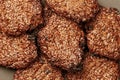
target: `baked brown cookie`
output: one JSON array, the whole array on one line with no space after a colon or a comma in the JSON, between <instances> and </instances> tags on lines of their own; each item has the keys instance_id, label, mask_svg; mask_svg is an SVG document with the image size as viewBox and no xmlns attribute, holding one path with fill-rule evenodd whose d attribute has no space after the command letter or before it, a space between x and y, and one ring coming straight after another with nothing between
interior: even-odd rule
<instances>
[{"instance_id":1,"label":"baked brown cookie","mask_svg":"<svg viewBox=\"0 0 120 80\"><path fill-rule=\"evenodd\" d=\"M94 56L89 56L91 55L87 56L84 62L83 63L83 71L82 71L80 80L119 80L119 69L117 68L119 68L117 63L113 61L108 60L103 58L99 58Z\"/></svg>"},{"instance_id":2,"label":"baked brown cookie","mask_svg":"<svg viewBox=\"0 0 120 80\"><path fill-rule=\"evenodd\" d=\"M46 62L46 60L44 56L42 56L42 57L38 59L27 68L22 70L17 70L15 74L14 75L14 80L63 80L63 78L61 74L61 71L60 70L56 68L51 66L50 64Z\"/></svg>"},{"instance_id":3,"label":"baked brown cookie","mask_svg":"<svg viewBox=\"0 0 120 80\"><path fill-rule=\"evenodd\" d=\"M112 59L119 60L120 60L120 15L117 10L116 10L112 8L101 8L100 12L98 14L95 19L87 24L88 29L89 29L91 30L89 31L90 30L86 31L88 32L87 39L88 42L87 42L89 49L92 53L101 55Z\"/></svg>"},{"instance_id":4,"label":"baked brown cookie","mask_svg":"<svg viewBox=\"0 0 120 80\"><path fill-rule=\"evenodd\" d=\"M65 18L59 16L54 13L48 18L48 20L46 26L42 28L38 34L38 43L40 44L40 48L42 52L48 56L50 62L54 65L61 67L62 69L66 69L67 70L76 66L81 62L81 55L83 54L83 50L82 49L84 45L85 40L84 39L84 34L82 30L81 30L77 24L69 20L68 20Z\"/></svg>"},{"instance_id":5,"label":"baked brown cookie","mask_svg":"<svg viewBox=\"0 0 120 80\"><path fill-rule=\"evenodd\" d=\"M98 1L96 0L46 0L47 5L56 13L59 15L60 15L73 20L79 23L79 22L88 20L95 16L96 12L97 13L99 9Z\"/></svg>"},{"instance_id":6,"label":"baked brown cookie","mask_svg":"<svg viewBox=\"0 0 120 80\"><path fill-rule=\"evenodd\" d=\"M24 68L28 66L36 57L37 55L37 51L36 47L33 42L29 40L29 35L22 35L19 37L14 37L6 36L5 34L1 33L0 34L0 65L16 69Z\"/></svg>"},{"instance_id":7,"label":"baked brown cookie","mask_svg":"<svg viewBox=\"0 0 120 80\"><path fill-rule=\"evenodd\" d=\"M1 0L0 3L0 29L5 33L9 35L19 35L29 30L31 30L37 27L39 23L40 24L41 24L43 20L42 17L42 8L39 0Z\"/></svg>"}]
</instances>

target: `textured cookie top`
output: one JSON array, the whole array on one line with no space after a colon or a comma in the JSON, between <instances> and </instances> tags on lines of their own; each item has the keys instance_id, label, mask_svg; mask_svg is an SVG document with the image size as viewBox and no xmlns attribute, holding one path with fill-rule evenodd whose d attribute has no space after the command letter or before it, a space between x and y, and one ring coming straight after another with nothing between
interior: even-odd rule
<instances>
[{"instance_id":1,"label":"textured cookie top","mask_svg":"<svg viewBox=\"0 0 120 80\"><path fill-rule=\"evenodd\" d=\"M53 67L48 63L46 62L45 57L42 56L42 57L37 60L33 63L27 68L22 70L17 70L14 76L14 80L63 80L61 73L61 71Z\"/></svg>"},{"instance_id":2,"label":"textured cookie top","mask_svg":"<svg viewBox=\"0 0 120 80\"><path fill-rule=\"evenodd\" d=\"M66 74L66 80L80 80L81 76L81 71L76 71L78 72L70 72Z\"/></svg>"},{"instance_id":3,"label":"textured cookie top","mask_svg":"<svg viewBox=\"0 0 120 80\"><path fill-rule=\"evenodd\" d=\"M28 41L29 37L28 35L22 35L19 37L13 38L15 37L9 37L2 33L0 33L0 65L8 67L17 69L19 68L23 68L28 67L26 66L30 64L30 62L31 62L36 58L37 54L36 46L30 41L29 40Z\"/></svg>"},{"instance_id":4,"label":"textured cookie top","mask_svg":"<svg viewBox=\"0 0 120 80\"><path fill-rule=\"evenodd\" d=\"M46 0L46 1L50 8L54 11L59 15L61 15L68 18L73 19L73 20L78 22L83 21L89 20L92 16L93 18L95 14L99 9L99 8L97 0Z\"/></svg>"},{"instance_id":5,"label":"textured cookie top","mask_svg":"<svg viewBox=\"0 0 120 80\"><path fill-rule=\"evenodd\" d=\"M80 63L81 61L81 56L83 52L82 49L83 46L85 41L84 40L84 34L82 30L81 30L77 24L62 17L55 15L57 14L51 14L53 15L49 18L47 23L45 27L41 29L39 33L38 34L38 41L40 45L40 47L43 53L45 53L50 59L50 60L53 64L58 66L64 69L68 69L72 67L74 67Z\"/></svg>"},{"instance_id":6,"label":"textured cookie top","mask_svg":"<svg viewBox=\"0 0 120 80\"><path fill-rule=\"evenodd\" d=\"M83 70L81 75L81 79L79 80L118 80L119 78L119 69L118 64L113 61L109 61L109 60L103 58L99 58L94 56L88 56L83 63Z\"/></svg>"},{"instance_id":7,"label":"textured cookie top","mask_svg":"<svg viewBox=\"0 0 120 80\"><path fill-rule=\"evenodd\" d=\"M4 32L10 35L18 35L25 31L33 29L39 25L37 24L41 24L42 23L41 10L42 10L41 7L40 1L36 0L1 0L0 3L0 29Z\"/></svg>"},{"instance_id":8,"label":"textured cookie top","mask_svg":"<svg viewBox=\"0 0 120 80\"><path fill-rule=\"evenodd\" d=\"M120 59L120 14L117 13L119 12L114 9L110 8L102 8L94 20L87 24L87 26L91 28L93 30L88 31L87 40L88 38L88 46L91 52L95 52L93 53L97 54L108 57L109 58L117 60Z\"/></svg>"}]
</instances>

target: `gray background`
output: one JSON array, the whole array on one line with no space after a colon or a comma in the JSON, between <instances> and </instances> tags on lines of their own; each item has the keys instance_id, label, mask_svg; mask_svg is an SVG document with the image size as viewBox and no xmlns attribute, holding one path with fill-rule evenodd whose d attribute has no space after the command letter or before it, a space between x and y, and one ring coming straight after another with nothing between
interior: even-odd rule
<instances>
[{"instance_id":1,"label":"gray background","mask_svg":"<svg viewBox=\"0 0 120 80\"><path fill-rule=\"evenodd\" d=\"M3 67L0 67L0 80L13 80L13 78L14 70L7 69ZM112 7L117 8L120 12L120 0L98 0L101 5L108 7Z\"/></svg>"}]
</instances>

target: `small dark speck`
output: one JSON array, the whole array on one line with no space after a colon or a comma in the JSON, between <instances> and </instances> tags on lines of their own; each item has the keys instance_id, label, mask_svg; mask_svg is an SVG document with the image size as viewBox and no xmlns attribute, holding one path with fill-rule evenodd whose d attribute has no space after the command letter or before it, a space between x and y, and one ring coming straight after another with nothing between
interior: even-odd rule
<instances>
[{"instance_id":1,"label":"small dark speck","mask_svg":"<svg viewBox=\"0 0 120 80\"><path fill-rule=\"evenodd\" d=\"M43 64L45 63L45 60L40 60L40 63Z\"/></svg>"},{"instance_id":2,"label":"small dark speck","mask_svg":"<svg viewBox=\"0 0 120 80\"><path fill-rule=\"evenodd\" d=\"M48 74L52 72L50 70L46 70L45 73Z\"/></svg>"}]
</instances>

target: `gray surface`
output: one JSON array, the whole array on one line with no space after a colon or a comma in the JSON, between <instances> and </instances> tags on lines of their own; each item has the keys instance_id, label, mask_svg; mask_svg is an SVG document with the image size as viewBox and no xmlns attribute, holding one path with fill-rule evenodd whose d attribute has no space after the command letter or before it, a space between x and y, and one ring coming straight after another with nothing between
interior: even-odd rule
<instances>
[{"instance_id":1,"label":"gray surface","mask_svg":"<svg viewBox=\"0 0 120 80\"><path fill-rule=\"evenodd\" d=\"M1 67L0 68L0 80L13 80L13 77L14 71L12 70ZM108 7L112 7L117 8L120 12L120 0L98 0L101 5Z\"/></svg>"},{"instance_id":2,"label":"gray surface","mask_svg":"<svg viewBox=\"0 0 120 80\"><path fill-rule=\"evenodd\" d=\"M14 70L7 69L3 67L0 67L0 80L13 80L13 78Z\"/></svg>"},{"instance_id":3,"label":"gray surface","mask_svg":"<svg viewBox=\"0 0 120 80\"><path fill-rule=\"evenodd\" d=\"M110 7L117 8L120 12L120 0L98 0L100 4L106 7Z\"/></svg>"}]
</instances>

